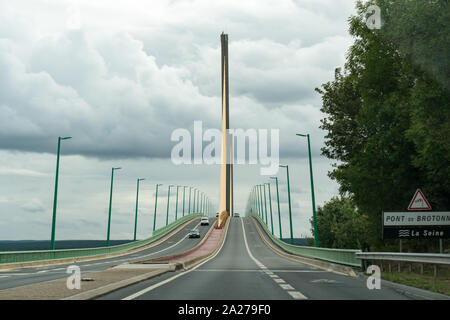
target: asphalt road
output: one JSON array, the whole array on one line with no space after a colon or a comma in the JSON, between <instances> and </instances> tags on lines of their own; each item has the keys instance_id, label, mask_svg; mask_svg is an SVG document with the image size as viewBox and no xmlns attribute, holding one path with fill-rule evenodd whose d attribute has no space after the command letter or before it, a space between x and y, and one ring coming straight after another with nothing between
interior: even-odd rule
<instances>
[{"instance_id":1,"label":"asphalt road","mask_svg":"<svg viewBox=\"0 0 450 320\"><path fill-rule=\"evenodd\" d=\"M81 275L101 271L113 266L124 263L170 255L183 252L192 248L201 241L203 237L213 225L207 226L200 226L200 219L198 218L192 221L180 231L173 235L165 241L153 247L134 253L115 257L99 259L75 263L81 268ZM66 272L68 266L74 263L68 263L69 264L47 265L49 266L19 268L7 271L0 271L0 290L22 286L35 283L63 278L69 276ZM200 238L188 238L187 233L197 225L201 236Z\"/></svg>"},{"instance_id":2,"label":"asphalt road","mask_svg":"<svg viewBox=\"0 0 450 320\"><path fill-rule=\"evenodd\" d=\"M369 290L362 279L341 275L290 260L274 252L267 247L259 235L253 221L249 218L231 218L226 240L218 254L195 268L184 272L168 273L152 279L118 290L99 298L104 300L115 299L188 300L274 300L307 299L408 299L407 297L387 287L379 290Z\"/></svg>"}]
</instances>

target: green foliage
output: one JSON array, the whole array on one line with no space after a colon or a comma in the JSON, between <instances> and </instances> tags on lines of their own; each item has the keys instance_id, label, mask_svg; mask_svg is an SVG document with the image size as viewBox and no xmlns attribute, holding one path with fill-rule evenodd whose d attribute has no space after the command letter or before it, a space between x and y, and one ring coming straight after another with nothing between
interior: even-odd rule
<instances>
[{"instance_id":1,"label":"green foliage","mask_svg":"<svg viewBox=\"0 0 450 320\"><path fill-rule=\"evenodd\" d=\"M360 212L356 207L351 199L343 197L340 198L334 197L322 207L319 206L316 214L318 229L319 241L320 247L352 249L358 248L361 249L367 249L368 245L367 231L368 227L368 217ZM311 218L312 231L313 233L313 222Z\"/></svg>"},{"instance_id":2,"label":"green foliage","mask_svg":"<svg viewBox=\"0 0 450 320\"><path fill-rule=\"evenodd\" d=\"M449 40L450 30L448 1L444 0L378 0L365 3L357 2L357 15L349 18L349 31L355 40L348 53L344 70L336 69L334 81L322 84L322 89L315 88L322 96L322 111L326 116L322 121L321 128L327 131L325 145L321 153L336 161L333 171L328 174L339 183L341 194L348 194L359 209L368 216L368 241L372 247L378 248L384 245L381 239L381 211L405 210L417 187L423 190L434 210L450 210L450 133ZM367 7L376 3L381 9L383 24L381 30L370 30L365 24Z\"/></svg>"}]
</instances>

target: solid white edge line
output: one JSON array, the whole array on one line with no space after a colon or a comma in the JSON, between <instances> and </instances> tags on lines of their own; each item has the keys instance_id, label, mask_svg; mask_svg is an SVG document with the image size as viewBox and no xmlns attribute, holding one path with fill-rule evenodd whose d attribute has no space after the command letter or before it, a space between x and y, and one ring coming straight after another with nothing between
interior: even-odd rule
<instances>
[{"instance_id":1,"label":"solid white edge line","mask_svg":"<svg viewBox=\"0 0 450 320\"><path fill-rule=\"evenodd\" d=\"M216 257L220 252L222 250L223 246L225 243L228 231L228 227L227 229L224 238L224 240L221 245L218 251L211 257L187 271L183 272L179 274L148 287L133 294L122 299L120 300L132 300L148 292L152 291L152 290L172 281L176 279L193 271L204 264Z\"/></svg>"},{"instance_id":2,"label":"solid white edge line","mask_svg":"<svg viewBox=\"0 0 450 320\"><path fill-rule=\"evenodd\" d=\"M248 253L251 259L262 269L266 272L270 272L270 270L266 267L258 260L252 255L247 242L245 228L243 221L243 219L241 219L242 226L244 238L244 242ZM307 299L307 297L297 291L286 291L295 299ZM286 282L282 279L273 274L272 275L268 274L275 282L279 284L281 283L286 284Z\"/></svg>"}]
</instances>

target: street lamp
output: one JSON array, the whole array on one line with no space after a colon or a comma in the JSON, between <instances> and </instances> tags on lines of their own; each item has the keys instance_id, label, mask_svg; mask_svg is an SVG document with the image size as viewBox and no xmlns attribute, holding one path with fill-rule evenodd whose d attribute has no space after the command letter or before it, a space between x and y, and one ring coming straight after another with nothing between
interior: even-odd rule
<instances>
[{"instance_id":1,"label":"street lamp","mask_svg":"<svg viewBox=\"0 0 450 320\"><path fill-rule=\"evenodd\" d=\"M291 244L293 244L294 243L293 238L293 232L292 221L291 202L290 191L289 174L288 165L279 165L279 167L281 167L286 168L287 174L287 179L288 197L289 211L290 229L290 236Z\"/></svg>"},{"instance_id":2,"label":"street lamp","mask_svg":"<svg viewBox=\"0 0 450 320\"><path fill-rule=\"evenodd\" d=\"M167 207L166 222L166 227L168 224L169 208L170 202L170 188L175 186L173 185L169 185L168 188L168 194Z\"/></svg>"},{"instance_id":3,"label":"street lamp","mask_svg":"<svg viewBox=\"0 0 450 320\"><path fill-rule=\"evenodd\" d=\"M175 221L177 220L177 216L178 204L178 198L179 190L180 186L178 184L176 187L176 208Z\"/></svg>"},{"instance_id":4,"label":"street lamp","mask_svg":"<svg viewBox=\"0 0 450 320\"><path fill-rule=\"evenodd\" d=\"M137 185L136 202L135 220L134 233L134 241L136 241L137 224L138 206L139 187L140 180L141 181L145 180L145 178L138 178L137 181Z\"/></svg>"},{"instance_id":5,"label":"street lamp","mask_svg":"<svg viewBox=\"0 0 450 320\"><path fill-rule=\"evenodd\" d=\"M271 196L270 183L264 183L267 184L268 188L269 202L270 213L271 221L271 227L272 235L274 234L273 225L272 208L271 200Z\"/></svg>"},{"instance_id":6,"label":"street lamp","mask_svg":"<svg viewBox=\"0 0 450 320\"><path fill-rule=\"evenodd\" d=\"M188 214L192 213L191 212L191 198L192 188L194 187L189 187L189 197L188 210Z\"/></svg>"},{"instance_id":7,"label":"street lamp","mask_svg":"<svg viewBox=\"0 0 450 320\"><path fill-rule=\"evenodd\" d=\"M185 214L185 191L187 187L188 186L183 186L183 218Z\"/></svg>"},{"instance_id":8,"label":"street lamp","mask_svg":"<svg viewBox=\"0 0 450 320\"><path fill-rule=\"evenodd\" d=\"M281 221L280 208L279 193L278 182L278 178L276 177L270 177L271 179L275 179L276 183L277 194L278 212L279 222L280 240L282 240L282 230Z\"/></svg>"},{"instance_id":9,"label":"street lamp","mask_svg":"<svg viewBox=\"0 0 450 320\"><path fill-rule=\"evenodd\" d=\"M158 187L163 185L161 184L156 184L156 188L155 203L155 207L154 220L153 231L155 231L156 223L157 207L158 191Z\"/></svg>"},{"instance_id":10,"label":"street lamp","mask_svg":"<svg viewBox=\"0 0 450 320\"><path fill-rule=\"evenodd\" d=\"M122 167L118 167L114 168L113 166L112 170L111 179L110 192L109 211L108 218L107 237L107 244L105 245L109 246L110 242L110 230L111 218L112 200L113 185L114 171L116 170L120 170L121 168Z\"/></svg>"},{"instance_id":11,"label":"street lamp","mask_svg":"<svg viewBox=\"0 0 450 320\"><path fill-rule=\"evenodd\" d=\"M59 169L60 149L61 140L65 140L73 138L71 137L58 137L57 158L56 170L55 183L54 199L53 210L52 224L51 235L51 250L55 250L55 235L56 217L57 199L58 183Z\"/></svg>"},{"instance_id":12,"label":"street lamp","mask_svg":"<svg viewBox=\"0 0 450 320\"><path fill-rule=\"evenodd\" d=\"M313 218L314 231L315 247L319 247L318 236L317 224L316 217L315 201L314 186L313 179L312 162L311 153L310 140L310 136L309 134L303 135L305 134L296 134L297 136L306 137L307 137L308 148L309 158L310 175L311 189L312 200Z\"/></svg>"},{"instance_id":13,"label":"street lamp","mask_svg":"<svg viewBox=\"0 0 450 320\"><path fill-rule=\"evenodd\" d=\"M264 198L264 204L265 214L266 226L268 226L268 222L267 209L266 192L265 183L261 185L263 187L264 191L263 190Z\"/></svg>"},{"instance_id":14,"label":"street lamp","mask_svg":"<svg viewBox=\"0 0 450 320\"><path fill-rule=\"evenodd\" d=\"M263 221L264 221L264 214L262 204L262 198L261 185L256 186L258 187L258 192L260 200L260 216Z\"/></svg>"}]
</instances>

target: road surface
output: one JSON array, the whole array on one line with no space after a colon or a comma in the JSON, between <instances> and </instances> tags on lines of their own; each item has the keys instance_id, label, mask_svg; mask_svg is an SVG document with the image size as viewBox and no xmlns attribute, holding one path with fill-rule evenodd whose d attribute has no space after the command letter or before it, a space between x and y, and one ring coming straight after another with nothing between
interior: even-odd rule
<instances>
[{"instance_id":1,"label":"road surface","mask_svg":"<svg viewBox=\"0 0 450 320\"><path fill-rule=\"evenodd\" d=\"M362 279L333 273L304 264L290 260L276 253L266 246L257 231L254 221L250 218L240 218L232 217L230 223L226 240L218 254L195 268L185 272L168 273L152 279L126 287L99 298L104 300L115 299L187 300L273 300L306 299L407 299L409 298L387 287L380 290L369 290Z\"/></svg>"},{"instance_id":2,"label":"road surface","mask_svg":"<svg viewBox=\"0 0 450 320\"><path fill-rule=\"evenodd\" d=\"M153 247L137 252L120 256L113 257L75 263L81 270L81 274L87 274L104 270L116 265L128 262L165 256L183 252L192 248L201 241L203 237L208 231L212 224L208 226L200 226L200 220L199 218L192 221L180 231L173 235L165 241ZM51 265L39 267L32 267L20 268L8 271L0 271L0 290L22 286L35 283L63 278L69 276L66 272L67 267L74 263L66 263L68 264ZM198 225L201 237L191 239L186 237L189 231Z\"/></svg>"}]
</instances>

